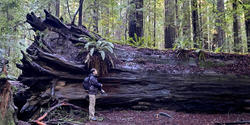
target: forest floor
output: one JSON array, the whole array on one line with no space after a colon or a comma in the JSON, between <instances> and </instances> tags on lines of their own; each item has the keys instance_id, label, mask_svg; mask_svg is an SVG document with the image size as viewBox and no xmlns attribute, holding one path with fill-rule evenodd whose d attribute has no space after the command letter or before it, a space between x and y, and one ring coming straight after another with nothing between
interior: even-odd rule
<instances>
[{"instance_id":1,"label":"forest floor","mask_svg":"<svg viewBox=\"0 0 250 125\"><path fill-rule=\"evenodd\" d=\"M88 113L80 110L70 109L66 110L58 109L50 113L42 122L51 125L59 125L57 124L64 125L239 125L237 123L246 125L250 125L250 113L236 113L214 114L207 114L191 113L177 112L163 109L143 111L133 110L120 110L122 109L114 110L108 110L96 111L98 112L96 116L98 116L99 121L91 121L87 120L88 118ZM31 125L26 122L19 121L18 125ZM167 117L162 115L156 115L160 113L165 113L171 117ZM247 121L249 123L243 123Z\"/></svg>"},{"instance_id":2,"label":"forest floor","mask_svg":"<svg viewBox=\"0 0 250 125\"><path fill-rule=\"evenodd\" d=\"M124 110L120 111L108 111L101 113L104 120L100 122L90 121L87 122L86 125L213 125L216 123L226 123L233 122L246 121L250 121L250 113L242 113L238 114L234 113L222 114L193 114L189 113L177 112L160 109L159 110L145 111ZM167 117L165 116L159 115L158 119L156 115L157 114L161 112L163 112L169 114L172 118Z\"/></svg>"}]
</instances>

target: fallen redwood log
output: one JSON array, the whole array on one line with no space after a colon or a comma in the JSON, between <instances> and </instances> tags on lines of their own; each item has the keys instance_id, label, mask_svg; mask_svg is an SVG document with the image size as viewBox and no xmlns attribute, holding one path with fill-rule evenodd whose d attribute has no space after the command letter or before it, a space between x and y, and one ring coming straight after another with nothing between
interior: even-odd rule
<instances>
[{"instance_id":1,"label":"fallen redwood log","mask_svg":"<svg viewBox=\"0 0 250 125\"><path fill-rule=\"evenodd\" d=\"M104 88L107 92L109 96L99 96L97 99L97 108L102 109L117 107L138 109L143 110L160 108L164 108L181 111L196 112L205 112L214 113L218 112L249 111L250 97L250 60L249 55L218 54L208 53L201 51L188 50L166 51L136 48L117 44L114 51L117 56L115 63L115 67L109 69L109 73L100 77L99 80L104 84ZM88 41L80 39L82 35L97 40L104 39L97 34L88 30L83 26L78 26L63 23L45 10L46 18L43 20L37 17L32 13L27 15L27 22L32 26L35 31L42 32L36 36L34 42L23 54L22 64L17 64L17 67L21 69L22 73L19 77L20 82L30 87L25 91L17 93L15 97L15 101L19 108L19 118L25 120L30 119L41 107L46 106L54 99L59 100L65 100L79 106L88 105L87 93L82 88L81 82L88 73L89 69L84 62L87 52L82 52L82 48L76 46L77 43L86 44ZM222 74L225 72L229 74Z\"/></svg>"}]
</instances>

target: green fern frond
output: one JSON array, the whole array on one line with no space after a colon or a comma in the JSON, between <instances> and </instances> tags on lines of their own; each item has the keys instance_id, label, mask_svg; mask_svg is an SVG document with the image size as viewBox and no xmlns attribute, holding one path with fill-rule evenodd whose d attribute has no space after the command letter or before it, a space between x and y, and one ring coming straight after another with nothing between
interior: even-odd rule
<instances>
[{"instance_id":1,"label":"green fern frond","mask_svg":"<svg viewBox=\"0 0 250 125\"><path fill-rule=\"evenodd\" d=\"M106 59L105 58L105 52L101 50L101 51L98 52L101 54L102 60Z\"/></svg>"},{"instance_id":2,"label":"green fern frond","mask_svg":"<svg viewBox=\"0 0 250 125\"><path fill-rule=\"evenodd\" d=\"M93 56L95 48L91 48L90 53L91 56Z\"/></svg>"},{"instance_id":3,"label":"green fern frond","mask_svg":"<svg viewBox=\"0 0 250 125\"><path fill-rule=\"evenodd\" d=\"M74 45L76 46L85 46L85 43L78 43L76 44Z\"/></svg>"},{"instance_id":4,"label":"green fern frond","mask_svg":"<svg viewBox=\"0 0 250 125\"><path fill-rule=\"evenodd\" d=\"M111 53L113 53L113 49L109 46L104 46L103 49L109 51Z\"/></svg>"}]
</instances>

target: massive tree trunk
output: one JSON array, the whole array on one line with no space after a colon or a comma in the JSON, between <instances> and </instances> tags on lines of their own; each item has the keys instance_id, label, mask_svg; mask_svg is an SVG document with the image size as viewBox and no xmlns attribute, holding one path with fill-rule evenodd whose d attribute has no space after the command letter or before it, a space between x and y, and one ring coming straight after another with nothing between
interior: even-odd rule
<instances>
[{"instance_id":1,"label":"massive tree trunk","mask_svg":"<svg viewBox=\"0 0 250 125\"><path fill-rule=\"evenodd\" d=\"M143 7L143 0L132 0L130 3L131 6L129 14L129 36L131 39L132 37L134 41L138 41L138 38L143 37L144 34L143 29L143 9L142 11ZM137 39L135 36L136 33Z\"/></svg>"},{"instance_id":2,"label":"massive tree trunk","mask_svg":"<svg viewBox=\"0 0 250 125\"><path fill-rule=\"evenodd\" d=\"M225 27L225 22L226 24L225 20L224 5L224 0L217 0L217 12L218 10L217 14L217 18L216 22L217 26L218 36L216 38L216 42L217 40L218 47L222 47L223 44L225 40L225 32L223 28Z\"/></svg>"},{"instance_id":3,"label":"massive tree trunk","mask_svg":"<svg viewBox=\"0 0 250 125\"><path fill-rule=\"evenodd\" d=\"M200 29L199 23L198 10L198 4L197 0L191 0L192 8L192 21L193 33L193 37L194 47L197 48L200 41L200 33L199 29Z\"/></svg>"},{"instance_id":4,"label":"massive tree trunk","mask_svg":"<svg viewBox=\"0 0 250 125\"><path fill-rule=\"evenodd\" d=\"M176 15L175 0L165 0L165 48L173 48L173 45L175 41L176 35L176 27L175 23Z\"/></svg>"},{"instance_id":5,"label":"massive tree trunk","mask_svg":"<svg viewBox=\"0 0 250 125\"><path fill-rule=\"evenodd\" d=\"M250 52L250 11L249 7L246 6L249 5L250 5L250 1L248 0L244 0L244 4L245 8L244 6L245 14L245 23L247 39L248 52Z\"/></svg>"},{"instance_id":6,"label":"massive tree trunk","mask_svg":"<svg viewBox=\"0 0 250 125\"><path fill-rule=\"evenodd\" d=\"M238 0L234 0L232 5L233 7L234 14L233 15L233 30L234 34L233 32L234 40L234 50L235 52L239 52L241 51L241 47L240 43L241 45L240 29L240 19L239 19L240 17L238 15L238 11L237 13L238 9L239 4L238 6L239 3Z\"/></svg>"},{"instance_id":7,"label":"massive tree trunk","mask_svg":"<svg viewBox=\"0 0 250 125\"><path fill-rule=\"evenodd\" d=\"M97 96L97 109L105 109L119 107L137 109L149 109L166 108L180 111L199 112L218 112L249 111L250 85L249 75L250 73L250 57L245 55L220 54L206 53L202 51L198 52L191 50L165 51L146 49L141 49L120 45L115 45L114 51L118 58L113 58L115 63L115 67L110 67L108 74L99 77L99 81L104 84L104 89L109 94L106 96ZM15 96L15 102L19 108L19 118L23 120L27 120L36 115L41 107L48 107L49 104L54 104L52 100L65 101L84 107L88 107L87 94L83 89L81 83L84 77L87 76L89 70L84 61L88 52L84 51L82 53L82 48L75 45L78 43L84 44L89 41L78 39L83 35L89 39L99 40L103 38L94 32L90 32L83 26L79 27L69 24L65 25L52 15L45 11L46 15L46 19L42 20L33 13L27 15L27 21L34 29L47 34L35 36L35 41L23 54L22 64L16 64L22 71L22 75L18 76L21 82L30 87L26 91L22 91ZM226 75L222 73L226 71L233 75ZM205 61L199 62L202 57L207 59ZM100 61L101 65L108 61Z\"/></svg>"}]
</instances>

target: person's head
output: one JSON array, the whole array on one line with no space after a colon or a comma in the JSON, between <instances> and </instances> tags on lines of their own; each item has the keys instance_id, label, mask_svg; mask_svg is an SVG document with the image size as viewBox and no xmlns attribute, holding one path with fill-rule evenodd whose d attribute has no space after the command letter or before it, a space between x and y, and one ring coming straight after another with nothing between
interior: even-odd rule
<instances>
[{"instance_id":1,"label":"person's head","mask_svg":"<svg viewBox=\"0 0 250 125\"><path fill-rule=\"evenodd\" d=\"M93 75L97 75L98 73L96 69L94 68L93 67L90 71Z\"/></svg>"}]
</instances>

